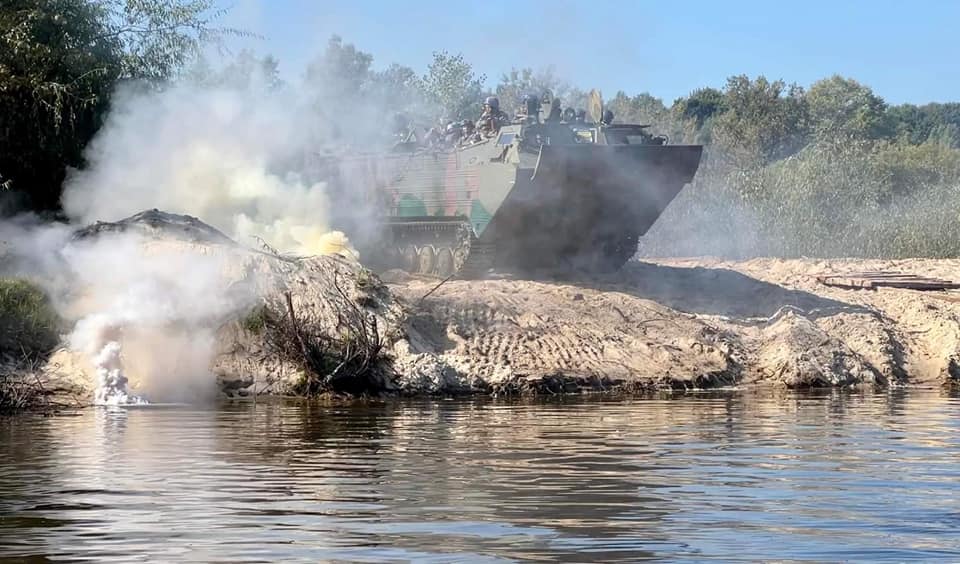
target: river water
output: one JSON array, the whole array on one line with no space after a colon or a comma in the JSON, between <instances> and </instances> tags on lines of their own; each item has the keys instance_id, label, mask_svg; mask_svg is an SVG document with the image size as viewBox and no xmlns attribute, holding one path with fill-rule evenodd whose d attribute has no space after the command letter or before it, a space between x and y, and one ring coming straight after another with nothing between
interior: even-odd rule
<instances>
[{"instance_id":1,"label":"river water","mask_svg":"<svg viewBox=\"0 0 960 564\"><path fill-rule=\"evenodd\" d=\"M634 561L642 559L960 560L960 400L946 393L913 391L884 394L714 394L626 400L572 399L530 402L460 401L403 401L348 407L272 403L86 410L57 417L21 416L0 421L0 559L123 561L507 561L516 559Z\"/></svg>"}]
</instances>

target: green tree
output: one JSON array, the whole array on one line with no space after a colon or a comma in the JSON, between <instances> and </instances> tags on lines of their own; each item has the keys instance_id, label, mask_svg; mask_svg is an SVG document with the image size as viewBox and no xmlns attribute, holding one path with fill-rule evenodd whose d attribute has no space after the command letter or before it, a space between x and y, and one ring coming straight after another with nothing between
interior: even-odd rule
<instances>
[{"instance_id":1,"label":"green tree","mask_svg":"<svg viewBox=\"0 0 960 564\"><path fill-rule=\"evenodd\" d=\"M404 111L416 114L423 113L421 86L420 79L417 74L412 68L397 64L391 64L388 68L382 71L373 73L370 86L371 96L386 108L392 111Z\"/></svg>"},{"instance_id":2,"label":"green tree","mask_svg":"<svg viewBox=\"0 0 960 564\"><path fill-rule=\"evenodd\" d=\"M341 104L360 99L370 79L373 58L371 54L358 50L353 44L344 44L341 37L334 35L329 40L323 53L308 64L306 72L306 82L327 104Z\"/></svg>"},{"instance_id":3,"label":"green tree","mask_svg":"<svg viewBox=\"0 0 960 564\"><path fill-rule=\"evenodd\" d=\"M692 92L688 97L676 99L671 109L678 132L674 137L691 143L708 144L712 143L712 131L715 118L725 112L725 101L723 92L713 88L700 88Z\"/></svg>"},{"instance_id":4,"label":"green tree","mask_svg":"<svg viewBox=\"0 0 960 564\"><path fill-rule=\"evenodd\" d=\"M56 206L65 172L64 164L75 166L80 165L83 146L99 126L110 90L122 73L122 62L118 38L111 35L106 24L107 14L102 5L78 0L18 0L4 5L0 10L0 177L6 189L6 213L22 207L50 209Z\"/></svg>"},{"instance_id":5,"label":"green tree","mask_svg":"<svg viewBox=\"0 0 960 564\"><path fill-rule=\"evenodd\" d=\"M667 134L672 138L679 134L679 126L670 110L666 108L661 99L655 97L648 93L643 93L630 97L620 90L615 96L603 105L614 113L616 122L625 123L632 123L650 125L656 133Z\"/></svg>"},{"instance_id":6,"label":"green tree","mask_svg":"<svg viewBox=\"0 0 960 564\"><path fill-rule=\"evenodd\" d=\"M442 51L433 53L433 59L421 81L421 87L426 99L434 105L436 116L455 120L477 117L482 99L482 85L485 80L485 75L477 75L470 64L466 62L461 54L453 55Z\"/></svg>"},{"instance_id":7,"label":"green tree","mask_svg":"<svg viewBox=\"0 0 960 564\"><path fill-rule=\"evenodd\" d=\"M927 138L926 143L930 143L950 148L960 148L960 127L954 123L941 123L933 128Z\"/></svg>"},{"instance_id":8,"label":"green tree","mask_svg":"<svg viewBox=\"0 0 960 564\"><path fill-rule=\"evenodd\" d=\"M280 88L284 85L279 74L279 63L277 59L269 55L261 57L249 50L243 49L222 69L214 70L204 58L200 58L184 76L190 82L203 86L211 86L241 88L259 87L269 90Z\"/></svg>"},{"instance_id":9,"label":"green tree","mask_svg":"<svg viewBox=\"0 0 960 564\"><path fill-rule=\"evenodd\" d=\"M722 153L741 168L766 164L794 153L805 145L808 132L808 111L801 87L794 85L786 85L782 80L770 81L761 76L753 80L744 75L729 78L724 93L725 112L715 119L714 139Z\"/></svg>"},{"instance_id":10,"label":"green tree","mask_svg":"<svg viewBox=\"0 0 960 564\"><path fill-rule=\"evenodd\" d=\"M570 86L555 75L552 68L538 71L528 68L518 69L514 68L508 73L503 74L495 90L502 108L506 111L515 111L520 108L522 97L527 94L532 94L540 97L546 91L550 91L554 97L560 98L563 103L568 106L575 104Z\"/></svg>"},{"instance_id":11,"label":"green tree","mask_svg":"<svg viewBox=\"0 0 960 564\"><path fill-rule=\"evenodd\" d=\"M120 52L125 77L162 82L174 76L198 55L203 44L219 40L225 33L247 35L239 30L217 27L215 22L226 13L224 9L216 9L214 0L87 0L100 6L106 17L107 37L115 38L120 43Z\"/></svg>"},{"instance_id":12,"label":"green tree","mask_svg":"<svg viewBox=\"0 0 960 564\"><path fill-rule=\"evenodd\" d=\"M395 114L404 114L415 122L427 121L422 116L422 82L414 70L396 63L381 71L374 70L373 56L344 41L338 36L332 36L323 52L308 64L305 85L315 100L314 109L320 122L330 128L323 135L337 138L343 135L348 141L364 144L382 142L389 134L387 123L392 125Z\"/></svg>"},{"instance_id":13,"label":"green tree","mask_svg":"<svg viewBox=\"0 0 960 564\"><path fill-rule=\"evenodd\" d=\"M697 128L702 128L707 121L725 110L725 101L723 92L713 88L700 88L692 92L688 97L675 100L672 110L683 120L692 120Z\"/></svg>"},{"instance_id":14,"label":"green tree","mask_svg":"<svg viewBox=\"0 0 960 564\"><path fill-rule=\"evenodd\" d=\"M933 139L941 142L949 138L949 133L945 133L951 126L960 127L960 103L932 103L921 106L905 104L888 108L887 113L888 118L897 138L912 144L921 144L929 140ZM949 142L957 143L956 138Z\"/></svg>"},{"instance_id":15,"label":"green tree","mask_svg":"<svg viewBox=\"0 0 960 564\"><path fill-rule=\"evenodd\" d=\"M82 151L101 125L114 87L122 80L143 80L153 84L173 76L199 49L200 44L225 31L209 26L218 13L209 11L212 4L209 0L8 0L0 6L0 183L5 189L5 213L23 207L41 210L58 208L60 189L67 167L83 166Z\"/></svg>"},{"instance_id":16,"label":"green tree","mask_svg":"<svg viewBox=\"0 0 960 564\"><path fill-rule=\"evenodd\" d=\"M815 82L805 96L809 109L812 129L819 138L838 138L876 139L889 136L892 132L886 112L886 103L870 89L854 80L835 75L829 78Z\"/></svg>"}]
</instances>

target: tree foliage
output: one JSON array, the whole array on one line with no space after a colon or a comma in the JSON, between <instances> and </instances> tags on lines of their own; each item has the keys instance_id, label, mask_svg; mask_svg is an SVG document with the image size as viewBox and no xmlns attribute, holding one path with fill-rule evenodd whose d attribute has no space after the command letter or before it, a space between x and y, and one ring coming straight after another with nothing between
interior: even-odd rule
<instances>
[{"instance_id":1,"label":"tree foliage","mask_svg":"<svg viewBox=\"0 0 960 564\"><path fill-rule=\"evenodd\" d=\"M212 27L212 1L208 0L9 0L0 5L0 181L5 189L4 200L42 210L56 208L66 167L82 166L82 150L99 128L109 107L109 96L120 80L143 80L155 84L172 77L198 50L201 44L226 31Z\"/></svg>"},{"instance_id":2,"label":"tree foliage","mask_svg":"<svg viewBox=\"0 0 960 564\"><path fill-rule=\"evenodd\" d=\"M242 50L224 66L218 69L212 68L205 58L199 58L184 75L184 79L194 84L207 87L219 87L245 89L254 88L266 90L274 90L284 87L284 81L280 78L279 61L270 55L260 56L247 49Z\"/></svg>"},{"instance_id":3,"label":"tree foliage","mask_svg":"<svg viewBox=\"0 0 960 564\"><path fill-rule=\"evenodd\" d=\"M810 117L816 135L824 139L839 136L857 138L875 139L887 137L891 134L885 102L873 93L871 89L854 80L835 75L829 78L815 82L806 94L805 98L809 107Z\"/></svg>"},{"instance_id":4,"label":"tree foliage","mask_svg":"<svg viewBox=\"0 0 960 564\"><path fill-rule=\"evenodd\" d=\"M688 97L677 99L672 110L683 120L693 120L696 127L701 128L713 117L724 112L726 108L726 101L724 93L714 88L700 88L692 92Z\"/></svg>"},{"instance_id":5,"label":"tree foliage","mask_svg":"<svg viewBox=\"0 0 960 564\"><path fill-rule=\"evenodd\" d=\"M339 100L348 100L360 98L370 78L373 56L360 50L351 44L344 44L340 36L331 36L323 53L309 63L306 72L307 82L329 102L334 103Z\"/></svg>"},{"instance_id":6,"label":"tree foliage","mask_svg":"<svg viewBox=\"0 0 960 564\"><path fill-rule=\"evenodd\" d=\"M495 90L502 107L516 109L520 107L523 96L529 94L535 95L539 98L547 91L558 97L568 105L576 105L578 101L573 99L575 95L569 84L557 77L552 68L536 71L530 68L513 68L510 72L503 74Z\"/></svg>"},{"instance_id":7,"label":"tree foliage","mask_svg":"<svg viewBox=\"0 0 960 564\"><path fill-rule=\"evenodd\" d=\"M770 81L762 76L754 79L742 75L729 78L724 93L725 110L716 120L714 127L714 140L722 145L728 156L741 166L762 165L787 156L799 150L805 143L809 127L808 109L802 88L795 85L786 85L782 80Z\"/></svg>"},{"instance_id":8,"label":"tree foliage","mask_svg":"<svg viewBox=\"0 0 960 564\"><path fill-rule=\"evenodd\" d=\"M470 117L475 118L482 99L483 85L486 75L476 73L471 65L465 61L461 54L453 55L443 51L433 53L433 60L429 65L421 83L423 92L443 117L454 120Z\"/></svg>"},{"instance_id":9,"label":"tree foliage","mask_svg":"<svg viewBox=\"0 0 960 564\"><path fill-rule=\"evenodd\" d=\"M944 104L932 103L921 106L906 104L890 107L887 113L890 119L892 127L897 138L914 145L923 143L929 140L948 143L951 147L960 147L960 139L955 134L960 125L960 103L948 103Z\"/></svg>"}]
</instances>

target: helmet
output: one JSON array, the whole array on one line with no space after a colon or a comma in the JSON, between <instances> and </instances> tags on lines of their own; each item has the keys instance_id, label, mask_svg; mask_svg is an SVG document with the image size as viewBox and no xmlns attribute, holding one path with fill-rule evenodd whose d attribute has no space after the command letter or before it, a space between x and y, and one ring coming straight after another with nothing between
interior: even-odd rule
<instances>
[{"instance_id":1,"label":"helmet","mask_svg":"<svg viewBox=\"0 0 960 564\"><path fill-rule=\"evenodd\" d=\"M499 101L497 97L492 96L485 98L484 104L488 106L492 109L497 110L499 109Z\"/></svg>"}]
</instances>

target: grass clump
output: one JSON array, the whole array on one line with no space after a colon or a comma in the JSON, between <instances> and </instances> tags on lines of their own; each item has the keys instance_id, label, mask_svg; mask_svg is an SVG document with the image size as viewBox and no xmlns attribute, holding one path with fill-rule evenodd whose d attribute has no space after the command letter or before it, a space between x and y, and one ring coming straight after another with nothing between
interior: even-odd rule
<instances>
[{"instance_id":1,"label":"grass clump","mask_svg":"<svg viewBox=\"0 0 960 564\"><path fill-rule=\"evenodd\" d=\"M240 321L241 327L247 332L253 335L261 335L267 326L269 311L266 305L261 304L253 309L245 316Z\"/></svg>"}]
</instances>

